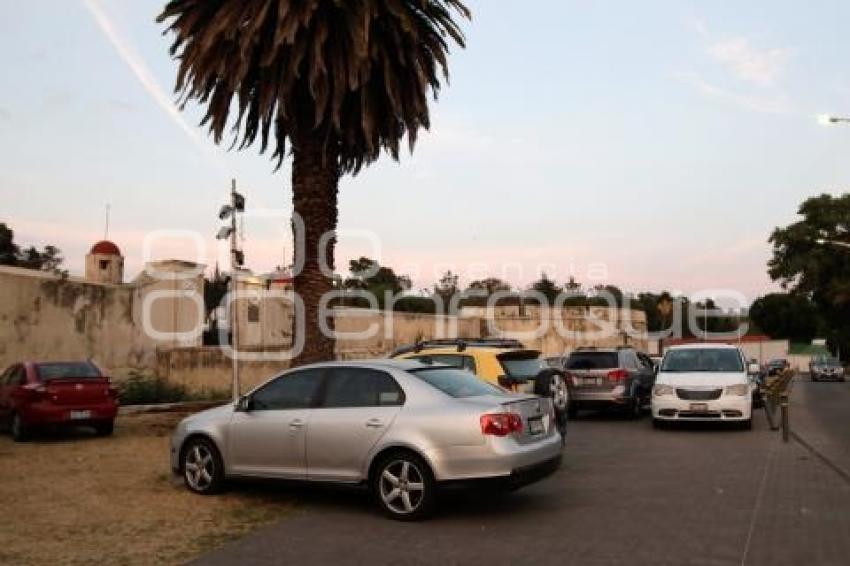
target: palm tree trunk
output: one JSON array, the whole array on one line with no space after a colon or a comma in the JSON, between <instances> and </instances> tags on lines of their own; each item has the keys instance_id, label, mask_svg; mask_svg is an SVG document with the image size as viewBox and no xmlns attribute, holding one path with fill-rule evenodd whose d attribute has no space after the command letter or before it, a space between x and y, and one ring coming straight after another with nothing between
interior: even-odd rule
<instances>
[{"instance_id":1,"label":"palm tree trunk","mask_svg":"<svg viewBox=\"0 0 850 566\"><path fill-rule=\"evenodd\" d=\"M338 214L337 201L339 173L336 155L324 150L321 141L306 134L295 144L292 175L293 187L293 210L304 220L304 248L300 250L296 240L296 255L303 254L303 268L294 277L294 291L304 302L304 349L294 360L294 366L317 362L333 360L335 356L335 341L333 336L325 336L319 325L319 306L322 296L332 290L332 281L320 268L320 242L323 235L336 230ZM334 250L337 239L333 236L325 242L325 256L329 270L334 270ZM329 317L327 324L330 329L334 328L333 318ZM296 316L294 332L300 331ZM296 256L296 265L301 262Z\"/></svg>"}]
</instances>

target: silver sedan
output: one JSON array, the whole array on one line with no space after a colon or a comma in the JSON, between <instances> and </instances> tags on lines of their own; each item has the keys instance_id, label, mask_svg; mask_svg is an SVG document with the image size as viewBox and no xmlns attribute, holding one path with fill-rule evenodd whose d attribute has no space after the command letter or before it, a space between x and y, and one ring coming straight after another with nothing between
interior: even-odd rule
<instances>
[{"instance_id":1,"label":"silver sedan","mask_svg":"<svg viewBox=\"0 0 850 566\"><path fill-rule=\"evenodd\" d=\"M560 465L561 443L550 399L514 394L482 381L467 371L406 360L376 360L328 363L302 367L280 374L234 403L190 416L179 424L171 440L171 464L190 490L202 494L216 493L230 477L258 477L368 485L381 509L392 518L404 520L421 519L433 510L436 490L441 484L486 481L515 488L547 476Z\"/></svg>"}]
</instances>

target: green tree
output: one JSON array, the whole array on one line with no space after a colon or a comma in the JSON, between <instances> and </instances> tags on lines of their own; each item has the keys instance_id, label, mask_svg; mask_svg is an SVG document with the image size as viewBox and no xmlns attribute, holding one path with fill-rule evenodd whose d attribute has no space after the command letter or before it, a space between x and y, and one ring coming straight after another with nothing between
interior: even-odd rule
<instances>
[{"instance_id":1,"label":"green tree","mask_svg":"<svg viewBox=\"0 0 850 566\"><path fill-rule=\"evenodd\" d=\"M443 275L434 287L434 294L438 296L442 299L444 307L447 310L450 306L452 298L459 292L459 276L448 269Z\"/></svg>"},{"instance_id":2,"label":"green tree","mask_svg":"<svg viewBox=\"0 0 850 566\"><path fill-rule=\"evenodd\" d=\"M4 223L0 223L0 265L16 265L18 256L20 251L18 246L14 243L14 232Z\"/></svg>"},{"instance_id":3,"label":"green tree","mask_svg":"<svg viewBox=\"0 0 850 566\"><path fill-rule=\"evenodd\" d=\"M473 291L484 291L488 297L498 292L504 292L512 290L510 284L498 278L491 277L484 279L472 281L468 286L468 290Z\"/></svg>"},{"instance_id":4,"label":"green tree","mask_svg":"<svg viewBox=\"0 0 850 566\"><path fill-rule=\"evenodd\" d=\"M824 324L831 345L838 346L843 354L850 350L850 251L835 245L818 243L824 241L850 243L850 193L835 197L825 194L805 200L797 212L803 218L785 227L775 229L769 240L773 246L773 254L768 264L768 272L772 279L780 282L783 288L794 294L809 298L815 306Z\"/></svg>"},{"instance_id":5,"label":"green tree","mask_svg":"<svg viewBox=\"0 0 850 566\"><path fill-rule=\"evenodd\" d=\"M463 47L465 39L454 17L469 18L471 13L460 0L361 0L354 2L319 0L169 0L158 18L175 35L170 54L180 62L175 87L183 103L193 100L205 106L204 125L208 125L215 142L220 143L227 130L235 132L232 147L247 148L259 138L260 153L270 148L279 167L288 153L292 154L292 195L294 213L304 221L304 246L296 248L296 264L303 265L293 284L305 305L305 347L295 365L334 358L334 340L319 330L320 298L333 289L332 279L320 267L321 256L333 270L335 238L322 238L336 230L338 185L341 175L356 173L379 158L383 150L397 160L405 137L412 149L420 129L430 127L428 100L430 93L436 97L444 77L448 78L447 59L450 41Z\"/></svg>"},{"instance_id":6,"label":"green tree","mask_svg":"<svg viewBox=\"0 0 850 566\"><path fill-rule=\"evenodd\" d=\"M64 261L60 249L52 245L46 245L42 251L32 245L22 250L14 241L14 231L4 223L0 223L0 265L7 265L42 271L59 272L59 268Z\"/></svg>"},{"instance_id":7,"label":"green tree","mask_svg":"<svg viewBox=\"0 0 850 566\"><path fill-rule=\"evenodd\" d=\"M784 293L772 293L759 298L752 304L749 310L750 321L761 331L775 339L788 339L792 341L809 343L816 337L819 327L819 316L815 305L807 298L803 296Z\"/></svg>"},{"instance_id":8,"label":"green tree","mask_svg":"<svg viewBox=\"0 0 850 566\"><path fill-rule=\"evenodd\" d=\"M379 265L377 261L364 257L349 262L350 277L344 280L342 285L343 289L365 291L375 296L380 308L384 308L386 293L394 295L410 290L412 283L408 276L396 274L393 269ZM355 301L356 306L366 306L360 305L361 301Z\"/></svg>"},{"instance_id":9,"label":"green tree","mask_svg":"<svg viewBox=\"0 0 850 566\"><path fill-rule=\"evenodd\" d=\"M534 282L531 287L533 290L545 296L548 304L552 305L562 290L555 281L549 278L545 272L543 272L540 279Z\"/></svg>"}]
</instances>

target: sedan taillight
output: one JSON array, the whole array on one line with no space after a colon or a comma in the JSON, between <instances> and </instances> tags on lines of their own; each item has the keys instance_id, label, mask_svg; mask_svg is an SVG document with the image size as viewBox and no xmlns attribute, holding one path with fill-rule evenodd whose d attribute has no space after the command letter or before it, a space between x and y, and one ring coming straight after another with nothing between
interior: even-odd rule
<instances>
[{"instance_id":1,"label":"sedan taillight","mask_svg":"<svg viewBox=\"0 0 850 566\"><path fill-rule=\"evenodd\" d=\"M21 388L25 391L27 399L30 401L39 401L47 398L48 394L45 385L41 384L33 385L35 384L29 384L31 385L26 385Z\"/></svg>"},{"instance_id":2,"label":"sedan taillight","mask_svg":"<svg viewBox=\"0 0 850 566\"><path fill-rule=\"evenodd\" d=\"M523 425L521 416L515 413L496 413L482 415L480 419L482 434L503 437L515 432L522 432Z\"/></svg>"}]
</instances>

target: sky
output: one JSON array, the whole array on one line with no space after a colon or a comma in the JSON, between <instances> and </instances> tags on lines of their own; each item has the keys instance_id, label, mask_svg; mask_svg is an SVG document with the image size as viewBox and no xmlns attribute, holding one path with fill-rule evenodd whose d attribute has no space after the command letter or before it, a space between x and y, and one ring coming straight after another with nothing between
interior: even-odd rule
<instances>
[{"instance_id":1,"label":"sky","mask_svg":"<svg viewBox=\"0 0 850 566\"><path fill-rule=\"evenodd\" d=\"M630 291L665 289L687 294L731 288L750 300L777 288L766 275L771 230L794 221L799 204L810 195L845 192L850 174L850 127L823 127L814 117L821 113L850 114L850 43L845 39L850 3L840 0L685 1L469 0L474 20L465 24L468 48L452 50L451 79L432 108L432 128L399 163L387 157L356 177L341 180L338 267L343 272L348 260L365 254L412 276L417 287L429 286L448 268L464 281L494 275L524 287L544 271L561 283L571 275L587 286L612 283ZM110 208L109 237L124 250L129 278L141 269L144 260L177 257L212 265L226 257L216 243L217 213L235 177L249 207L242 232L248 267L259 273L289 261L291 196L289 163L276 173L272 161L252 147L239 153L216 147L199 124L199 108L175 109L172 89L177 67L167 54L170 41L155 20L164 0L0 0L0 116L0 220L14 228L19 244L59 245L71 272L81 273L89 246L104 236L106 205Z\"/></svg>"}]
</instances>

